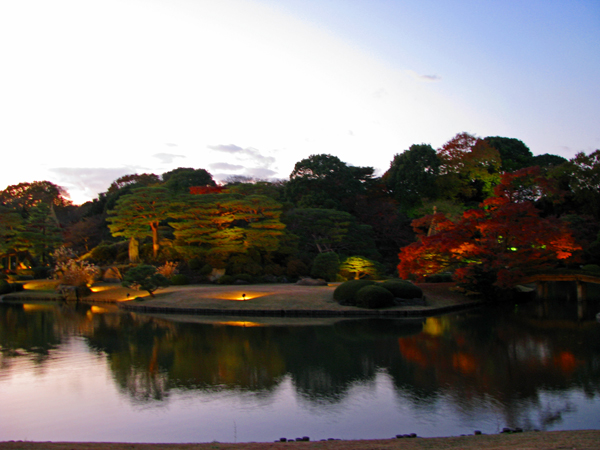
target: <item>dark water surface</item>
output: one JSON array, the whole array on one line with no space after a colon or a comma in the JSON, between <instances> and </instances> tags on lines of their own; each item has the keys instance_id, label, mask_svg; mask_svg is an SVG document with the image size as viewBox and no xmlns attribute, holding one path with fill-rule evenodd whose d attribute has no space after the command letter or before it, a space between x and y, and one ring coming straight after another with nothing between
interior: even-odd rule
<instances>
[{"instance_id":1,"label":"dark water surface","mask_svg":"<svg viewBox=\"0 0 600 450\"><path fill-rule=\"evenodd\" d=\"M0 304L0 440L63 441L180 442L249 442L308 436L313 440L328 438L356 439L383 438L414 432L421 436L449 436L474 432L495 433L505 427L548 430L600 428L600 325L593 317L600 310L596 302L578 310L576 303L562 301L562 306L552 303L536 303L498 308L489 308L420 320L349 320L325 323L299 319L291 324L261 326L256 319L189 317L194 323L122 312L105 307L86 305Z\"/></svg>"}]
</instances>

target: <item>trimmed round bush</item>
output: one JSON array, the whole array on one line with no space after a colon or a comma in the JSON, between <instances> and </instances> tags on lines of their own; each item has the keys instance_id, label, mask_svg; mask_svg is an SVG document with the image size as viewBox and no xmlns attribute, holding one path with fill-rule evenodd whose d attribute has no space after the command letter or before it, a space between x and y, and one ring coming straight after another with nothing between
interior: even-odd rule
<instances>
[{"instance_id":1,"label":"trimmed round bush","mask_svg":"<svg viewBox=\"0 0 600 450\"><path fill-rule=\"evenodd\" d=\"M373 285L369 286L365 286L358 291L356 295L356 306L364 308L375 309L389 307L394 305L394 296L390 291L378 285Z\"/></svg>"},{"instance_id":2,"label":"trimmed round bush","mask_svg":"<svg viewBox=\"0 0 600 450\"><path fill-rule=\"evenodd\" d=\"M173 275L170 279L172 285L188 285L189 283L189 279L186 275L182 274L175 274L177 275Z\"/></svg>"},{"instance_id":3,"label":"trimmed round bush","mask_svg":"<svg viewBox=\"0 0 600 450\"><path fill-rule=\"evenodd\" d=\"M366 286L374 285L376 282L369 280L349 280L339 285L334 291L333 295L334 299L340 304L345 305L356 305L356 295L358 291L362 288Z\"/></svg>"},{"instance_id":4,"label":"trimmed round bush","mask_svg":"<svg viewBox=\"0 0 600 450\"><path fill-rule=\"evenodd\" d=\"M408 281L402 280L388 280L378 285L392 293L393 297L405 299L421 298L423 295L422 289Z\"/></svg>"}]
</instances>

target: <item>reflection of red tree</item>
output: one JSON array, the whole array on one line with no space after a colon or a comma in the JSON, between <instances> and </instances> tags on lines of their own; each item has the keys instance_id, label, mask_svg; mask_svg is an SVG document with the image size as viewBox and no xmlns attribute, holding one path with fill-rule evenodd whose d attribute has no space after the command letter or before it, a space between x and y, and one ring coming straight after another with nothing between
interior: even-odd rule
<instances>
[{"instance_id":1,"label":"reflection of red tree","mask_svg":"<svg viewBox=\"0 0 600 450\"><path fill-rule=\"evenodd\" d=\"M582 362L577 360L575 356L572 352L567 351L563 351L556 355L553 359L553 364L557 367L565 374L570 375L576 370L578 366L582 365Z\"/></svg>"},{"instance_id":2,"label":"reflection of red tree","mask_svg":"<svg viewBox=\"0 0 600 450\"><path fill-rule=\"evenodd\" d=\"M476 358L471 354L460 352L453 355L452 360L453 365L454 369L466 375L474 375L476 372L479 364Z\"/></svg>"}]
</instances>

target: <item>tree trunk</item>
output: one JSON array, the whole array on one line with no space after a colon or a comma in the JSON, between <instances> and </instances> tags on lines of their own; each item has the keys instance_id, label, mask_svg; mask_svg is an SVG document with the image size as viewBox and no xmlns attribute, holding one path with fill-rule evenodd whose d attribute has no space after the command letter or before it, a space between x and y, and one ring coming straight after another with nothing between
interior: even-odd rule
<instances>
[{"instance_id":1,"label":"tree trunk","mask_svg":"<svg viewBox=\"0 0 600 450\"><path fill-rule=\"evenodd\" d=\"M129 247L129 257L130 263L135 263L139 261L139 244L136 238L132 237L130 238Z\"/></svg>"},{"instance_id":2,"label":"tree trunk","mask_svg":"<svg viewBox=\"0 0 600 450\"><path fill-rule=\"evenodd\" d=\"M153 257L156 261L159 249L158 227L159 223L157 222L151 222L150 224L152 232L153 246Z\"/></svg>"}]
</instances>

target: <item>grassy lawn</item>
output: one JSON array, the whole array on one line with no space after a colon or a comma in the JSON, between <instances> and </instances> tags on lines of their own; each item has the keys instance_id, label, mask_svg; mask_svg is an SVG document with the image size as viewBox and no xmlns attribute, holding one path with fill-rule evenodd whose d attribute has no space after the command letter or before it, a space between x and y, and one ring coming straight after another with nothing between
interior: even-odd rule
<instances>
[{"instance_id":1,"label":"grassy lawn","mask_svg":"<svg viewBox=\"0 0 600 450\"><path fill-rule=\"evenodd\" d=\"M149 306L190 309L188 308L231 310L326 310L334 311L349 310L359 310L355 307L340 305L333 300L333 292L339 283L332 283L327 286L302 286L294 284L230 285L201 285L173 286L158 290L153 298L146 291L138 291L113 283L98 283L92 287L92 293L85 301L110 302L122 302L129 301ZM388 308L391 310L398 309L413 309L434 308L469 302L473 300L451 290L453 283L420 284L428 301L426 307L409 306ZM56 299L55 287L58 282L50 280L37 280L24 283L25 291L9 295L12 298Z\"/></svg>"}]
</instances>

